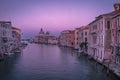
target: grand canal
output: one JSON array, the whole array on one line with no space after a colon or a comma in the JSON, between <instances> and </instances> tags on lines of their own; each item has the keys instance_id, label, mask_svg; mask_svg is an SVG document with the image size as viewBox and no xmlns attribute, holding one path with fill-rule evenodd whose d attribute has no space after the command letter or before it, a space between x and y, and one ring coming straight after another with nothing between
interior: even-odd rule
<instances>
[{"instance_id":1,"label":"grand canal","mask_svg":"<svg viewBox=\"0 0 120 80\"><path fill-rule=\"evenodd\" d=\"M90 61L87 57L80 55L75 51L69 48L60 47L55 45L51 45L33 44L29 44L22 52L21 54L16 54L12 55L8 58L3 61L0 62L0 80L118 80L116 76L114 76L111 72L108 76L107 73L108 72L102 70L102 66L98 64L96 67L94 61Z\"/></svg>"}]
</instances>

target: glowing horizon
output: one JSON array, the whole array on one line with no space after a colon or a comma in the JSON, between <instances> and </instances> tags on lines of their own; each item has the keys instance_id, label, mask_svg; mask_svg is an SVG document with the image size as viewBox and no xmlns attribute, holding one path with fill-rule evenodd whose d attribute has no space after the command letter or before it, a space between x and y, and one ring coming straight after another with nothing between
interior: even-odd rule
<instances>
[{"instance_id":1,"label":"glowing horizon","mask_svg":"<svg viewBox=\"0 0 120 80\"><path fill-rule=\"evenodd\" d=\"M46 31L49 31L53 33L54 34L59 34L57 33L65 29L73 29L81 26L86 25L92 21L97 16L104 13L109 12L113 10L113 4L119 0L104 1L104 2L96 0L59 0L39 0L41 1L36 0L32 0L26 1L28 0L23 0L16 2L16 0L11 0L11 2L7 1L9 0L4 0L0 6L4 8L0 8L1 9L0 20L11 20L14 26L21 28L23 33L24 33L23 37L28 37L26 36L33 37L33 35L37 35L38 31L39 33L40 28L42 28Z\"/></svg>"}]
</instances>

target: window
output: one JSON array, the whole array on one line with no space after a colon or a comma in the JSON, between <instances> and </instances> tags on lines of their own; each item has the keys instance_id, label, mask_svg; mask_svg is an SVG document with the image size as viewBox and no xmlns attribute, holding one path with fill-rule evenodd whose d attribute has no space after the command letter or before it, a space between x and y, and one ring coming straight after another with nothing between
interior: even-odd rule
<instances>
[{"instance_id":1,"label":"window","mask_svg":"<svg viewBox=\"0 0 120 80\"><path fill-rule=\"evenodd\" d=\"M77 39L78 41L78 38Z\"/></svg>"},{"instance_id":2,"label":"window","mask_svg":"<svg viewBox=\"0 0 120 80\"><path fill-rule=\"evenodd\" d=\"M87 35L87 32L85 32L85 35Z\"/></svg>"},{"instance_id":3,"label":"window","mask_svg":"<svg viewBox=\"0 0 120 80\"><path fill-rule=\"evenodd\" d=\"M101 21L101 27L100 25L101 28L101 32L103 29L103 21Z\"/></svg>"},{"instance_id":4,"label":"window","mask_svg":"<svg viewBox=\"0 0 120 80\"><path fill-rule=\"evenodd\" d=\"M118 18L118 26L120 26L120 18Z\"/></svg>"},{"instance_id":5,"label":"window","mask_svg":"<svg viewBox=\"0 0 120 80\"><path fill-rule=\"evenodd\" d=\"M110 29L110 21L107 21L107 29Z\"/></svg>"},{"instance_id":6,"label":"window","mask_svg":"<svg viewBox=\"0 0 120 80\"><path fill-rule=\"evenodd\" d=\"M78 32L77 33L78 35Z\"/></svg>"},{"instance_id":7,"label":"window","mask_svg":"<svg viewBox=\"0 0 120 80\"><path fill-rule=\"evenodd\" d=\"M3 36L6 36L6 31L3 31Z\"/></svg>"},{"instance_id":8,"label":"window","mask_svg":"<svg viewBox=\"0 0 120 80\"><path fill-rule=\"evenodd\" d=\"M97 42L97 36L93 36L93 43L96 44Z\"/></svg>"},{"instance_id":9,"label":"window","mask_svg":"<svg viewBox=\"0 0 120 80\"><path fill-rule=\"evenodd\" d=\"M103 46L103 36L101 36L101 46Z\"/></svg>"},{"instance_id":10,"label":"window","mask_svg":"<svg viewBox=\"0 0 120 80\"><path fill-rule=\"evenodd\" d=\"M102 50L101 52L101 60L102 58Z\"/></svg>"},{"instance_id":11,"label":"window","mask_svg":"<svg viewBox=\"0 0 120 80\"><path fill-rule=\"evenodd\" d=\"M117 55L120 56L120 47L116 47L117 51Z\"/></svg>"},{"instance_id":12,"label":"window","mask_svg":"<svg viewBox=\"0 0 120 80\"><path fill-rule=\"evenodd\" d=\"M87 42L87 38L85 38L85 42Z\"/></svg>"},{"instance_id":13,"label":"window","mask_svg":"<svg viewBox=\"0 0 120 80\"><path fill-rule=\"evenodd\" d=\"M83 33L80 34L83 35Z\"/></svg>"}]
</instances>

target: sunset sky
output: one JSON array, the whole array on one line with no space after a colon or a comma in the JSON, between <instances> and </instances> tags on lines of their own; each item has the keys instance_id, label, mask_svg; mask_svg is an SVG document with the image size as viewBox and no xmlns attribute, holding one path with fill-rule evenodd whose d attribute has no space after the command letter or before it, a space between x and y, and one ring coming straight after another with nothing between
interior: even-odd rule
<instances>
[{"instance_id":1,"label":"sunset sky","mask_svg":"<svg viewBox=\"0 0 120 80\"><path fill-rule=\"evenodd\" d=\"M48 31L53 35L54 35L58 36L60 31L67 29L73 29L77 27L79 27L83 25L86 25L96 18L95 17L101 14L113 11L113 4L117 2L119 2L120 4L120 0L0 0L0 19L1 21L5 20L9 21L8 20L12 21L13 26L17 27L21 29L22 29L23 37L24 38L30 38L36 36L42 27L44 29L42 30Z\"/></svg>"}]
</instances>

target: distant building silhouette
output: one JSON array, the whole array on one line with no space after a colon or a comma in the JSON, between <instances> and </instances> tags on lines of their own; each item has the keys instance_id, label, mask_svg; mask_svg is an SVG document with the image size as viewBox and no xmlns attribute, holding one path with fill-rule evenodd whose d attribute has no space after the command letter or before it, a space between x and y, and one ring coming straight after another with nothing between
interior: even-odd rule
<instances>
[{"instance_id":1,"label":"distant building silhouette","mask_svg":"<svg viewBox=\"0 0 120 80\"><path fill-rule=\"evenodd\" d=\"M44 32L42 28L41 29L39 33L39 35L34 38L34 42L36 43L49 44L57 44L58 43L58 39L54 36L50 35L51 34L47 31L48 32Z\"/></svg>"},{"instance_id":2,"label":"distant building silhouette","mask_svg":"<svg viewBox=\"0 0 120 80\"><path fill-rule=\"evenodd\" d=\"M39 35L43 35L44 33L43 29L41 27L41 31L40 29Z\"/></svg>"}]
</instances>

